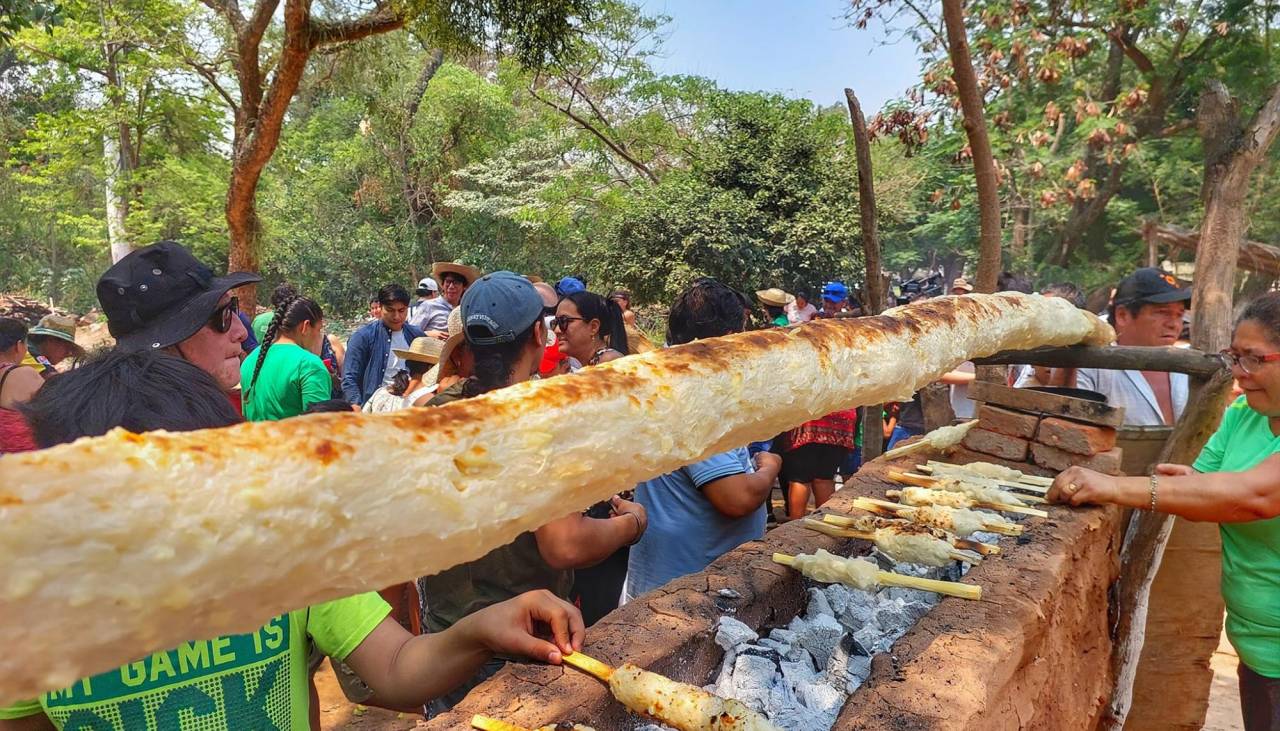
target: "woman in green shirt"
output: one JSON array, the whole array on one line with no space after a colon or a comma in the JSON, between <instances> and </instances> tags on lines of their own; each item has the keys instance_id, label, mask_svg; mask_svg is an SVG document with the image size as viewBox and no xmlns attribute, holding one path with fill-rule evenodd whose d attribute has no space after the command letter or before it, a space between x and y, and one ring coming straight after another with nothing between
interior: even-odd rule
<instances>
[{"instance_id":1,"label":"woman in green shirt","mask_svg":"<svg viewBox=\"0 0 1280 731\"><path fill-rule=\"evenodd\" d=\"M324 317L321 307L310 298L294 295L280 301L259 347L249 354L241 366L242 400L244 418L249 421L278 420L302 414L309 405L330 398L331 382L329 373L319 355L324 337Z\"/></svg>"},{"instance_id":2,"label":"woman in green shirt","mask_svg":"<svg viewBox=\"0 0 1280 731\"><path fill-rule=\"evenodd\" d=\"M1280 293L1268 293L1250 303L1238 320L1229 351L1223 351L1244 394L1227 409L1220 426L1192 465L1159 465L1151 477L1111 477L1073 466L1056 478L1048 498L1073 504L1108 503L1161 511L1193 520L1219 522L1222 541L1222 590L1227 610L1226 631L1239 656L1240 693L1246 731L1280 731L1280 455L1280 367Z\"/></svg>"}]
</instances>

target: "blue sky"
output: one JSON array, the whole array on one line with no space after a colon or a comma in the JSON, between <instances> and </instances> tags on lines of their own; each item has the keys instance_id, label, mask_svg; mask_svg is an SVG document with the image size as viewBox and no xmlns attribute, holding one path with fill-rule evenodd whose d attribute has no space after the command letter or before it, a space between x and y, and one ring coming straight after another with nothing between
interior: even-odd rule
<instances>
[{"instance_id":1,"label":"blue sky","mask_svg":"<svg viewBox=\"0 0 1280 731\"><path fill-rule=\"evenodd\" d=\"M672 17L661 56L653 62L659 73L705 75L731 90L766 90L809 99L824 105L844 102L843 89L847 86L854 88L868 117L880 109L885 102L898 97L920 77L915 45L909 40L885 44L889 39L877 20L863 30L847 27L841 15L848 3L837 0L640 0L647 13L660 13Z\"/></svg>"}]
</instances>

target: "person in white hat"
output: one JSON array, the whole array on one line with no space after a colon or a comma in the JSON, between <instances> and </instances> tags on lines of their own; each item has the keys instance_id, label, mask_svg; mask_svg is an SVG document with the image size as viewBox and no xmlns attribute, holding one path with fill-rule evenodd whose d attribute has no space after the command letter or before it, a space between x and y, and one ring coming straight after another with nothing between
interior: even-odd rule
<instances>
[{"instance_id":1,"label":"person in white hat","mask_svg":"<svg viewBox=\"0 0 1280 731\"><path fill-rule=\"evenodd\" d=\"M416 299L410 306L409 322L422 330L427 330L426 323L428 316L428 304L439 297L440 289L436 279L428 276L423 278L419 281L415 291Z\"/></svg>"}]
</instances>

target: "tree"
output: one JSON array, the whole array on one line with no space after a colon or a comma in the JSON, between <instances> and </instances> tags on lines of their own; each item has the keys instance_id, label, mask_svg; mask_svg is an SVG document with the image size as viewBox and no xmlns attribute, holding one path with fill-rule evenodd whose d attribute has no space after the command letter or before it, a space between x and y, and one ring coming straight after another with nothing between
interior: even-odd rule
<instances>
[{"instance_id":1,"label":"tree","mask_svg":"<svg viewBox=\"0 0 1280 731\"><path fill-rule=\"evenodd\" d=\"M590 0L471 0L463 4L446 0L428 0L407 10L380 3L362 13L360 7L313 7L313 0L284 0L279 44L264 43L281 0L260 0L247 15L236 0L200 0L223 20L228 44L213 60L192 59L192 65L231 107L234 118L231 158L231 175L226 198L226 215L230 238L229 270L257 270L261 229L256 198L261 174L278 146L285 115L303 77L308 61L316 52L401 28L411 22L417 31L443 49L474 48L491 37L508 45L514 57L535 66L562 49L573 31L573 24L590 10ZM235 95L224 86L223 74L228 67L235 82ZM246 290L241 297L247 308L254 307L254 292Z\"/></svg>"}]
</instances>

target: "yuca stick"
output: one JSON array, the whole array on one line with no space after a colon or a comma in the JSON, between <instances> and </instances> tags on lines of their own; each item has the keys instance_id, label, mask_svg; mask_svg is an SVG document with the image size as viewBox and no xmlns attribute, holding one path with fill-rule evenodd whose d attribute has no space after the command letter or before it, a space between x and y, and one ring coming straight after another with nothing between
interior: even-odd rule
<instances>
[{"instance_id":1,"label":"yuca stick","mask_svg":"<svg viewBox=\"0 0 1280 731\"><path fill-rule=\"evenodd\" d=\"M960 550L949 552L949 557L975 566L979 561L981 556L992 555L999 552L999 547L959 538L940 529L932 529L905 521L874 517L877 528L892 531L903 529L904 537L924 541L940 541ZM825 514L821 521L810 518L805 519L804 526L833 537L850 538L874 541L883 551L891 555L889 546L881 545L881 541L877 541L876 531L863 530L858 524L860 519L829 514ZM964 551L975 551L979 556L970 555ZM918 532L925 528L929 533Z\"/></svg>"},{"instance_id":2,"label":"yuca stick","mask_svg":"<svg viewBox=\"0 0 1280 731\"><path fill-rule=\"evenodd\" d=\"M872 586L864 586L864 581L849 582L842 580L838 582L856 588L868 591L874 589L876 585L919 589L965 599L976 600L981 598L982 590L981 586L962 583L929 579L904 575L878 570L873 562L870 569L861 568L857 570L859 574L866 573ZM870 563L857 559L847 559L819 550L816 554L810 555L802 554L795 556L779 553L773 553L773 561L794 568L805 559L819 559L839 562ZM829 580L815 576L804 570L798 569L814 580L837 584L836 580Z\"/></svg>"},{"instance_id":3,"label":"yuca stick","mask_svg":"<svg viewBox=\"0 0 1280 731\"><path fill-rule=\"evenodd\" d=\"M274 615L413 579L471 561L558 517L607 497L617 490L834 411L900 399L967 359L1008 349L1111 342L1113 329L1063 299L1004 293L941 298L890 310L879 317L814 321L798 327L729 335L635 355L592 368L577 378L525 382L444 406L379 414L329 414L182 433L120 431L48 449L0 457L0 645L0 705L30 698L195 639L256 631Z\"/></svg>"},{"instance_id":4,"label":"yuca stick","mask_svg":"<svg viewBox=\"0 0 1280 731\"><path fill-rule=\"evenodd\" d=\"M1020 505L1038 499L1043 503L1043 498L1035 498L1029 495L1013 493L994 486L988 481L980 478L977 480L953 477L935 477L914 473L892 471L890 477L906 484L965 493L970 494L974 499L979 501Z\"/></svg>"},{"instance_id":5,"label":"yuca stick","mask_svg":"<svg viewBox=\"0 0 1280 731\"><path fill-rule=\"evenodd\" d=\"M737 700L722 698L692 685L678 682L658 674L643 670L629 662L614 669L582 653L571 653L563 658L565 663L607 683L613 696L633 713L655 719L679 731L780 731L772 723Z\"/></svg>"},{"instance_id":6,"label":"yuca stick","mask_svg":"<svg viewBox=\"0 0 1280 731\"><path fill-rule=\"evenodd\" d=\"M930 460L924 465L917 465L917 470L935 477L951 476L978 480L981 484L990 483L1003 489L1017 489L1043 495L1049 487L1026 481L1035 478L1019 471L990 463L972 463L965 465L958 465ZM1017 475L1016 480L1012 477L998 477L1002 472ZM981 465L985 468L978 471L973 469L977 465ZM991 474L987 474L986 466L992 468Z\"/></svg>"},{"instance_id":7,"label":"yuca stick","mask_svg":"<svg viewBox=\"0 0 1280 731\"><path fill-rule=\"evenodd\" d=\"M940 427L926 434L918 441L885 452L882 456L886 459L894 459L926 449L944 450L959 444L965 436L979 421L972 420L962 424Z\"/></svg>"},{"instance_id":8,"label":"yuca stick","mask_svg":"<svg viewBox=\"0 0 1280 731\"><path fill-rule=\"evenodd\" d=\"M909 506L894 502L870 498L859 497L855 499L853 507L882 515L891 515L929 525L934 524L924 519L929 513L915 506ZM1011 536L1020 536L1024 529L1019 524L998 520L979 513L980 529L986 532L991 532ZM931 512L935 515L944 515L967 509L959 509L941 505L934 505ZM947 525L938 526L947 530Z\"/></svg>"},{"instance_id":9,"label":"yuca stick","mask_svg":"<svg viewBox=\"0 0 1280 731\"><path fill-rule=\"evenodd\" d=\"M481 731L570 731L594 731L591 728L577 724L553 724L544 726L532 730L499 719L477 714L472 717L471 722L472 727Z\"/></svg>"},{"instance_id":10,"label":"yuca stick","mask_svg":"<svg viewBox=\"0 0 1280 731\"><path fill-rule=\"evenodd\" d=\"M1002 502L991 502L978 500L965 493L952 490L947 490L928 480L921 480L919 476L912 477L906 473L889 472L890 478L905 484L964 496L968 501L957 507L977 507L1011 513L1024 514L1039 517L1048 517L1048 513L1044 510ZM890 497L896 497L901 491L889 491L885 493Z\"/></svg>"},{"instance_id":11,"label":"yuca stick","mask_svg":"<svg viewBox=\"0 0 1280 731\"><path fill-rule=\"evenodd\" d=\"M890 511L880 509L868 511L878 514L874 516L863 516L857 517L828 513L822 514L822 523L831 525L853 532L863 532L863 525L872 520L879 527L885 527L901 525L913 525L927 529L933 537L944 540L959 549L975 552L983 556L1000 554L1000 546L960 537L944 526L939 526L919 521L906 520L895 515ZM820 531L824 529L814 528Z\"/></svg>"}]
</instances>

